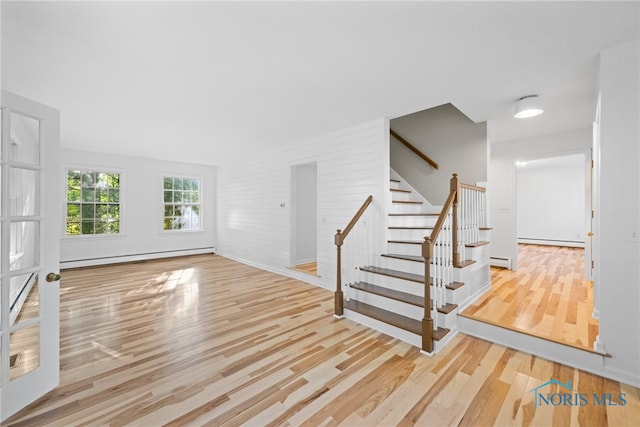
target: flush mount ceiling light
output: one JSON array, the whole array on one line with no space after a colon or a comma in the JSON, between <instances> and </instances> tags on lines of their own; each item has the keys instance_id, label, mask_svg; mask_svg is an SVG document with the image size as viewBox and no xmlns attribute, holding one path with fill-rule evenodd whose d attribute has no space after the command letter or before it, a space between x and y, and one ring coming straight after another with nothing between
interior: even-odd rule
<instances>
[{"instance_id":1,"label":"flush mount ceiling light","mask_svg":"<svg viewBox=\"0 0 640 427\"><path fill-rule=\"evenodd\" d=\"M515 109L514 118L528 118L532 117L537 116L543 113L543 109L539 105L539 99L537 95L530 95L521 98L517 101Z\"/></svg>"}]
</instances>

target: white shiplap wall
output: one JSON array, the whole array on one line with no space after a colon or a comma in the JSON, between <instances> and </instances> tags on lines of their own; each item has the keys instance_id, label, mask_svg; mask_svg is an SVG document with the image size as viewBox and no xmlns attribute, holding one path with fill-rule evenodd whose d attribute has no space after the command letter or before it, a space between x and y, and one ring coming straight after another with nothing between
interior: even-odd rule
<instances>
[{"instance_id":1,"label":"white shiplap wall","mask_svg":"<svg viewBox=\"0 0 640 427\"><path fill-rule=\"evenodd\" d=\"M351 234L344 245L370 246L374 253L382 253L385 243L385 220L383 212L389 189L389 141L388 120L382 118L320 137L298 142L278 151L252 159L241 165L218 167L217 253L270 270L295 275L288 268L291 262L291 169L293 165L315 161L318 166L318 272L320 279L313 282L332 289L335 285L336 251L334 241L335 229L343 229L370 193L374 199L366 215L368 231ZM357 240L365 238L366 243Z\"/></svg>"}]
</instances>

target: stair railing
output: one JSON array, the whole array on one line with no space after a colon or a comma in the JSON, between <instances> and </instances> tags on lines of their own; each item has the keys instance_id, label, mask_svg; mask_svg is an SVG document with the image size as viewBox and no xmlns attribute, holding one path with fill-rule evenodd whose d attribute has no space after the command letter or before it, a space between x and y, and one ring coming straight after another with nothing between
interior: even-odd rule
<instances>
[{"instance_id":1,"label":"stair railing","mask_svg":"<svg viewBox=\"0 0 640 427\"><path fill-rule=\"evenodd\" d=\"M409 149L435 169L437 170L439 168L438 164L426 155L400 135L392 129L390 129L390 134Z\"/></svg>"},{"instance_id":2,"label":"stair railing","mask_svg":"<svg viewBox=\"0 0 640 427\"><path fill-rule=\"evenodd\" d=\"M422 321L422 350L431 353L433 349L433 333L437 328L437 310L446 304L446 286L453 281L453 267L462 265L461 256L467 244L473 244L479 242L479 229L486 226L486 201L484 188L459 182L458 175L453 173L450 183L450 192L434 227L430 235L425 237L422 247L422 255L425 259L424 286L424 315ZM433 297L431 293L431 285L433 285Z\"/></svg>"},{"instance_id":3,"label":"stair railing","mask_svg":"<svg viewBox=\"0 0 640 427\"><path fill-rule=\"evenodd\" d=\"M338 229L335 235L335 243L337 250L337 264L336 289L334 299L334 315L340 317L344 315L344 298L342 288L342 257L341 248L347 236L351 231L372 201L373 196L369 195L363 204L348 224L343 230Z\"/></svg>"},{"instance_id":4,"label":"stair railing","mask_svg":"<svg viewBox=\"0 0 640 427\"><path fill-rule=\"evenodd\" d=\"M456 191L452 190L449 195L430 235L425 237L422 247L422 255L424 259L424 315L421 323L422 331L422 350L431 353L433 349L433 332L437 326L432 315L432 310L436 311L440 307L445 304L446 286L452 278L450 271L452 263L451 256L451 225L452 209L456 195ZM434 287L433 303L432 305L431 286L432 282Z\"/></svg>"},{"instance_id":5,"label":"stair railing","mask_svg":"<svg viewBox=\"0 0 640 427\"><path fill-rule=\"evenodd\" d=\"M462 266L461 255L467 245L474 245L479 243L479 237L480 229L486 226L486 188L459 182L457 174L453 174L450 184L451 191L456 190L456 197L453 207L453 240L454 244L453 259L454 266Z\"/></svg>"}]
</instances>

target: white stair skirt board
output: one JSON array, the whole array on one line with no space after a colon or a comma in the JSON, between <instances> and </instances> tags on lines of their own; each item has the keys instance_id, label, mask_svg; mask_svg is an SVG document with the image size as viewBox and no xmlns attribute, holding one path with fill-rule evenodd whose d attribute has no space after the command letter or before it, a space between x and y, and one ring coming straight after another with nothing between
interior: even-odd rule
<instances>
[{"instance_id":1,"label":"white stair skirt board","mask_svg":"<svg viewBox=\"0 0 640 427\"><path fill-rule=\"evenodd\" d=\"M458 316L458 327L460 332L537 356L601 376L606 376L603 370L603 365L605 356L543 339L526 334L492 325L462 316Z\"/></svg>"}]
</instances>

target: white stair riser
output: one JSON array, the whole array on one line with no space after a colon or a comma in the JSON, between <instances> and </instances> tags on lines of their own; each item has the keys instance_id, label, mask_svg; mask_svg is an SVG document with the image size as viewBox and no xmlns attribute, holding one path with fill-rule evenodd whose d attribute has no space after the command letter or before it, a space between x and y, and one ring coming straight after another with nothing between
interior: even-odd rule
<instances>
[{"instance_id":1,"label":"white stair riser","mask_svg":"<svg viewBox=\"0 0 640 427\"><path fill-rule=\"evenodd\" d=\"M406 342L415 347L421 348L422 342L421 336L412 333L369 317L363 315L347 309L344 309L344 317L369 328L376 330L400 340Z\"/></svg>"},{"instance_id":2,"label":"white stair riser","mask_svg":"<svg viewBox=\"0 0 640 427\"><path fill-rule=\"evenodd\" d=\"M387 257L380 257L379 266L385 268L402 271L414 274L424 275L424 263L393 258ZM378 263L376 260L376 266Z\"/></svg>"},{"instance_id":3,"label":"white stair riser","mask_svg":"<svg viewBox=\"0 0 640 427\"><path fill-rule=\"evenodd\" d=\"M400 200L405 201L412 200L412 195L413 194L402 191L393 191L391 192L392 200Z\"/></svg>"},{"instance_id":4,"label":"white stair riser","mask_svg":"<svg viewBox=\"0 0 640 427\"><path fill-rule=\"evenodd\" d=\"M489 244L476 247L465 247L465 259L475 260L480 263L488 262L490 258L490 245Z\"/></svg>"},{"instance_id":5,"label":"white stair riser","mask_svg":"<svg viewBox=\"0 0 640 427\"><path fill-rule=\"evenodd\" d=\"M399 301L370 293L351 288L348 291L350 298L389 311L400 314L406 317L418 320L422 319L425 310L421 307Z\"/></svg>"},{"instance_id":6,"label":"white stair riser","mask_svg":"<svg viewBox=\"0 0 640 427\"><path fill-rule=\"evenodd\" d=\"M421 283L410 281L393 277L377 274L366 272L362 272L361 276L361 280L365 282L407 293L420 296L424 295L423 290L424 285Z\"/></svg>"},{"instance_id":7,"label":"white stair riser","mask_svg":"<svg viewBox=\"0 0 640 427\"><path fill-rule=\"evenodd\" d=\"M422 254L422 246L419 244L394 243L393 243L388 243L388 253L392 253L408 255L421 256Z\"/></svg>"},{"instance_id":8,"label":"white stair riser","mask_svg":"<svg viewBox=\"0 0 640 427\"><path fill-rule=\"evenodd\" d=\"M437 217L431 216L389 216L389 226L418 226L433 227L437 221Z\"/></svg>"},{"instance_id":9,"label":"white stair riser","mask_svg":"<svg viewBox=\"0 0 640 427\"><path fill-rule=\"evenodd\" d=\"M423 206L420 204L414 204L396 203L392 203L391 213L421 213L423 210Z\"/></svg>"},{"instance_id":10,"label":"white stair riser","mask_svg":"<svg viewBox=\"0 0 640 427\"><path fill-rule=\"evenodd\" d=\"M431 229L396 229L390 228L388 233L389 239L394 240L424 240L425 237L431 235Z\"/></svg>"},{"instance_id":11,"label":"white stair riser","mask_svg":"<svg viewBox=\"0 0 640 427\"><path fill-rule=\"evenodd\" d=\"M442 327L449 329L456 327L458 310L457 308L448 313L437 312L437 326Z\"/></svg>"},{"instance_id":12,"label":"white stair riser","mask_svg":"<svg viewBox=\"0 0 640 427\"><path fill-rule=\"evenodd\" d=\"M491 238L491 230L480 230L479 233L479 239L482 241L491 241L490 236Z\"/></svg>"}]
</instances>

